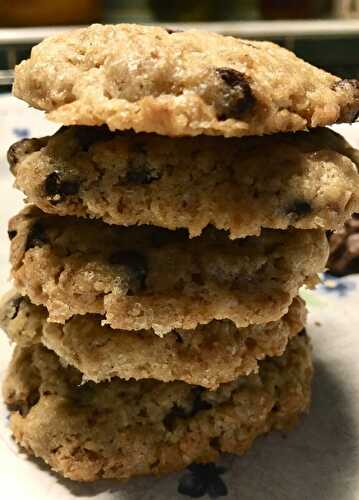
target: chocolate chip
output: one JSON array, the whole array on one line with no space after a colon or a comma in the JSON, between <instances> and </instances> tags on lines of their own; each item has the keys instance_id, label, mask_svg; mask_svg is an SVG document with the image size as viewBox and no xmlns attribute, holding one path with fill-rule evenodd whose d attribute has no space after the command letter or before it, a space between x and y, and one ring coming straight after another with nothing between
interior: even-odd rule
<instances>
[{"instance_id":1,"label":"chocolate chip","mask_svg":"<svg viewBox=\"0 0 359 500\"><path fill-rule=\"evenodd\" d=\"M176 418L185 418L188 416L183 408L180 407L175 403L172 408L170 412L167 414L163 420L164 425L167 430L172 432L174 430L175 426L175 422Z\"/></svg>"},{"instance_id":2,"label":"chocolate chip","mask_svg":"<svg viewBox=\"0 0 359 500\"><path fill-rule=\"evenodd\" d=\"M19 412L23 417L27 416L31 408L37 404L40 398L39 390L37 389L33 389L27 396L25 401L19 401L12 403L11 402L7 404L8 408L11 412Z\"/></svg>"},{"instance_id":3,"label":"chocolate chip","mask_svg":"<svg viewBox=\"0 0 359 500\"><path fill-rule=\"evenodd\" d=\"M41 221L36 221L30 229L28 235L25 247L25 251L38 246L42 246L47 243L48 243L48 239L46 235L44 227Z\"/></svg>"},{"instance_id":4,"label":"chocolate chip","mask_svg":"<svg viewBox=\"0 0 359 500\"><path fill-rule=\"evenodd\" d=\"M130 279L128 294L132 294L136 293L145 288L145 283L148 271L148 265L147 260L145 256L135 251L120 251L110 255L109 262L114 265L120 265L125 267L129 273Z\"/></svg>"},{"instance_id":5,"label":"chocolate chip","mask_svg":"<svg viewBox=\"0 0 359 500\"><path fill-rule=\"evenodd\" d=\"M18 160L17 151L18 151L19 143L20 141L10 146L10 147L7 153L7 160L10 166L10 170L11 169L17 164Z\"/></svg>"},{"instance_id":6,"label":"chocolate chip","mask_svg":"<svg viewBox=\"0 0 359 500\"><path fill-rule=\"evenodd\" d=\"M31 391L27 399L29 409L36 405L38 402L40 398L39 390L35 389Z\"/></svg>"},{"instance_id":7,"label":"chocolate chip","mask_svg":"<svg viewBox=\"0 0 359 500\"><path fill-rule=\"evenodd\" d=\"M114 135L108 128L107 126L101 126L97 127L91 126L75 126L76 137L78 142L80 146L83 151L88 151L91 146L97 142L102 142L110 140Z\"/></svg>"},{"instance_id":8,"label":"chocolate chip","mask_svg":"<svg viewBox=\"0 0 359 500\"><path fill-rule=\"evenodd\" d=\"M305 201L297 200L287 209L288 213L293 213L300 217L303 217L310 214L313 210L311 205L309 202Z\"/></svg>"},{"instance_id":9,"label":"chocolate chip","mask_svg":"<svg viewBox=\"0 0 359 500\"><path fill-rule=\"evenodd\" d=\"M299 333L298 335L302 337L306 337L307 335L306 329L302 329Z\"/></svg>"},{"instance_id":10,"label":"chocolate chip","mask_svg":"<svg viewBox=\"0 0 359 500\"><path fill-rule=\"evenodd\" d=\"M11 320L15 319L17 317L20 307L21 303L24 301L24 297L20 296L17 296L9 302L9 311L8 318Z\"/></svg>"},{"instance_id":11,"label":"chocolate chip","mask_svg":"<svg viewBox=\"0 0 359 500\"><path fill-rule=\"evenodd\" d=\"M201 396L204 391L204 388L200 387L194 387L191 392L195 395L192 405L192 411L190 415L191 416L193 416L200 411L205 410L212 408L212 405L208 402L204 400L201 399Z\"/></svg>"},{"instance_id":12,"label":"chocolate chip","mask_svg":"<svg viewBox=\"0 0 359 500\"><path fill-rule=\"evenodd\" d=\"M346 115L348 116L347 120L349 123L353 123L358 121L359 115L359 109L354 109L350 115Z\"/></svg>"},{"instance_id":13,"label":"chocolate chip","mask_svg":"<svg viewBox=\"0 0 359 500\"><path fill-rule=\"evenodd\" d=\"M61 183L60 177L56 170L46 177L44 184L45 193L50 196L52 196L58 194L58 190Z\"/></svg>"},{"instance_id":14,"label":"chocolate chip","mask_svg":"<svg viewBox=\"0 0 359 500\"><path fill-rule=\"evenodd\" d=\"M72 398L74 402L77 406L82 407L91 406L95 397L96 391L96 384L92 382L87 382L86 384L82 384L73 388L72 394Z\"/></svg>"},{"instance_id":15,"label":"chocolate chip","mask_svg":"<svg viewBox=\"0 0 359 500\"><path fill-rule=\"evenodd\" d=\"M244 45L248 46L257 50L260 50L259 47L258 47L252 43L248 42L249 41L240 40L240 42L243 46Z\"/></svg>"},{"instance_id":16,"label":"chocolate chip","mask_svg":"<svg viewBox=\"0 0 359 500\"><path fill-rule=\"evenodd\" d=\"M176 331L174 331L176 339L177 344L178 343L181 343L182 345L183 341L183 340L180 334Z\"/></svg>"},{"instance_id":17,"label":"chocolate chip","mask_svg":"<svg viewBox=\"0 0 359 500\"><path fill-rule=\"evenodd\" d=\"M215 437L210 440L210 446L216 450L219 451L221 451L220 437Z\"/></svg>"},{"instance_id":18,"label":"chocolate chip","mask_svg":"<svg viewBox=\"0 0 359 500\"><path fill-rule=\"evenodd\" d=\"M169 35L170 34L171 34L183 32L183 30L177 29L165 28L165 29Z\"/></svg>"},{"instance_id":19,"label":"chocolate chip","mask_svg":"<svg viewBox=\"0 0 359 500\"><path fill-rule=\"evenodd\" d=\"M23 139L13 144L9 149L7 155L7 159L10 166L10 169L14 175L16 175L16 171L15 167L20 160L30 154L39 150L46 145L48 138L34 138L32 139Z\"/></svg>"},{"instance_id":20,"label":"chocolate chip","mask_svg":"<svg viewBox=\"0 0 359 500\"><path fill-rule=\"evenodd\" d=\"M131 184L136 184L141 185L149 184L156 180L160 179L160 175L152 171L147 168L132 168L127 171L126 178L126 183Z\"/></svg>"},{"instance_id":21,"label":"chocolate chip","mask_svg":"<svg viewBox=\"0 0 359 500\"><path fill-rule=\"evenodd\" d=\"M223 94L216 104L218 119L221 120L225 120L230 118L237 119L241 119L243 114L253 106L255 102L255 98L246 76L242 73L232 68L217 68L216 72L224 84Z\"/></svg>"},{"instance_id":22,"label":"chocolate chip","mask_svg":"<svg viewBox=\"0 0 359 500\"><path fill-rule=\"evenodd\" d=\"M74 195L78 194L79 190L80 184L78 180L71 180L61 179L62 174L56 170L47 176L44 182L44 188L46 195L50 197L54 196L58 196L62 197Z\"/></svg>"},{"instance_id":23,"label":"chocolate chip","mask_svg":"<svg viewBox=\"0 0 359 500\"><path fill-rule=\"evenodd\" d=\"M21 402L8 402L7 405L8 410L12 413L18 412L23 416L24 416L23 413L24 404Z\"/></svg>"},{"instance_id":24,"label":"chocolate chip","mask_svg":"<svg viewBox=\"0 0 359 500\"><path fill-rule=\"evenodd\" d=\"M193 387L191 391L194 396L191 409L188 413L184 408L180 407L175 403L170 412L166 416L163 421L166 428L171 431L174 429L175 418L191 418L200 411L205 410L212 408L212 405L208 402L201 399L201 395L205 389L201 387L197 386Z\"/></svg>"},{"instance_id":25,"label":"chocolate chip","mask_svg":"<svg viewBox=\"0 0 359 500\"><path fill-rule=\"evenodd\" d=\"M280 405L277 403L275 403L272 408L272 412L276 413L277 412L280 410Z\"/></svg>"},{"instance_id":26,"label":"chocolate chip","mask_svg":"<svg viewBox=\"0 0 359 500\"><path fill-rule=\"evenodd\" d=\"M16 237L17 233L17 231L15 230L8 230L8 236L10 240L14 239Z\"/></svg>"},{"instance_id":27,"label":"chocolate chip","mask_svg":"<svg viewBox=\"0 0 359 500\"><path fill-rule=\"evenodd\" d=\"M161 175L152 168L148 162L147 158L146 151L141 144L136 144L136 153L133 159L129 159L125 180L126 183L131 184L143 185L152 183L152 182L160 179Z\"/></svg>"}]
</instances>

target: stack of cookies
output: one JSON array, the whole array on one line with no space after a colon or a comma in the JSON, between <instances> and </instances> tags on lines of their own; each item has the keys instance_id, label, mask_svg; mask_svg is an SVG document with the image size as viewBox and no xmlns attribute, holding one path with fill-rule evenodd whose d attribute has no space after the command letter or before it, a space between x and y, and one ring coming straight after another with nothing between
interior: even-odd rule
<instances>
[{"instance_id":1,"label":"stack of cookies","mask_svg":"<svg viewBox=\"0 0 359 500\"><path fill-rule=\"evenodd\" d=\"M315 286L329 254L325 231L335 229L359 209L359 182L356 152L338 135L323 126L340 121L352 121L359 109L359 83L340 79L301 61L285 49L266 42L250 42L204 32L174 32L157 27L96 25L45 40L32 51L31 58L18 66L13 93L63 125L53 137L22 140L9 149L9 163L17 184L29 204L9 222L12 274L16 290L4 299L0 318L5 331L17 344L4 386L4 397L11 411L11 428L17 443L67 477L84 481L107 477L122 479L137 475L173 471L193 463L213 461L220 452L245 453L256 437L273 429L289 429L309 407L312 370L310 346L304 330L305 308L297 293L302 285Z\"/></svg>"}]
</instances>

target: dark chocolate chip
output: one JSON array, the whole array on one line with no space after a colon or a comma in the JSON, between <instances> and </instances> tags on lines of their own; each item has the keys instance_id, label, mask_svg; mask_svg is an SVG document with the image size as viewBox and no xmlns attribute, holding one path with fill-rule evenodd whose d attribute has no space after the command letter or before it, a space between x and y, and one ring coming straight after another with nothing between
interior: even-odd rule
<instances>
[{"instance_id":1,"label":"dark chocolate chip","mask_svg":"<svg viewBox=\"0 0 359 500\"><path fill-rule=\"evenodd\" d=\"M165 28L165 29L169 35L170 34L171 34L183 32L183 30L177 29Z\"/></svg>"},{"instance_id":2,"label":"dark chocolate chip","mask_svg":"<svg viewBox=\"0 0 359 500\"><path fill-rule=\"evenodd\" d=\"M348 122L351 123L357 122L359 117L359 109L354 109L352 113L348 118Z\"/></svg>"},{"instance_id":3,"label":"dark chocolate chip","mask_svg":"<svg viewBox=\"0 0 359 500\"><path fill-rule=\"evenodd\" d=\"M128 170L126 176L126 183L131 184L137 184L141 185L149 184L156 180L160 180L160 175L154 172L152 172L148 169L140 168L133 168Z\"/></svg>"},{"instance_id":4,"label":"dark chocolate chip","mask_svg":"<svg viewBox=\"0 0 359 500\"><path fill-rule=\"evenodd\" d=\"M7 405L8 410L12 413L18 412L23 416L25 415L23 414L24 404L21 402L8 402Z\"/></svg>"},{"instance_id":5,"label":"dark chocolate chip","mask_svg":"<svg viewBox=\"0 0 359 500\"><path fill-rule=\"evenodd\" d=\"M88 382L74 387L72 393L72 398L74 402L77 406L82 407L90 406L93 402L95 396L96 390L95 388L96 384L92 382Z\"/></svg>"},{"instance_id":6,"label":"dark chocolate chip","mask_svg":"<svg viewBox=\"0 0 359 500\"><path fill-rule=\"evenodd\" d=\"M17 152L19 145L19 144L20 141L10 146L10 147L7 153L7 160L10 166L10 170L11 169L17 164L18 160Z\"/></svg>"},{"instance_id":7,"label":"dark chocolate chip","mask_svg":"<svg viewBox=\"0 0 359 500\"><path fill-rule=\"evenodd\" d=\"M159 180L161 176L159 173L152 169L146 158L146 152L142 150L137 150L137 154L135 158L129 161L126 174L125 181L126 183L131 184L143 185L152 183L154 181ZM141 145L137 145L137 148L141 147Z\"/></svg>"},{"instance_id":8,"label":"dark chocolate chip","mask_svg":"<svg viewBox=\"0 0 359 500\"><path fill-rule=\"evenodd\" d=\"M93 144L97 142L102 142L110 140L114 135L108 128L107 126L101 126L97 127L91 126L75 126L76 137L80 146L83 151L88 151Z\"/></svg>"},{"instance_id":9,"label":"dark chocolate chip","mask_svg":"<svg viewBox=\"0 0 359 500\"><path fill-rule=\"evenodd\" d=\"M293 213L300 217L303 217L310 214L313 210L310 202L298 200L293 203L293 205L288 208L288 213Z\"/></svg>"},{"instance_id":10,"label":"dark chocolate chip","mask_svg":"<svg viewBox=\"0 0 359 500\"><path fill-rule=\"evenodd\" d=\"M176 331L174 331L176 338L176 342L179 343L183 343L183 340L180 334Z\"/></svg>"},{"instance_id":11,"label":"dark chocolate chip","mask_svg":"<svg viewBox=\"0 0 359 500\"><path fill-rule=\"evenodd\" d=\"M39 151L47 142L47 138L34 138L32 139L23 139L13 144L9 149L7 155L7 159L10 166L10 169L15 176L16 174L15 167L20 160L27 155L36 151Z\"/></svg>"},{"instance_id":12,"label":"dark chocolate chip","mask_svg":"<svg viewBox=\"0 0 359 500\"><path fill-rule=\"evenodd\" d=\"M8 230L8 236L10 240L14 239L16 237L17 233L17 231L15 230Z\"/></svg>"},{"instance_id":13,"label":"dark chocolate chip","mask_svg":"<svg viewBox=\"0 0 359 500\"><path fill-rule=\"evenodd\" d=\"M10 320L12 320L16 318L18 314L20 307L20 306L24 299L24 297L20 296L18 296L16 297L10 301L9 306L9 314L8 316Z\"/></svg>"},{"instance_id":14,"label":"dark chocolate chip","mask_svg":"<svg viewBox=\"0 0 359 500\"><path fill-rule=\"evenodd\" d=\"M47 243L48 243L48 239L43 225L41 221L36 221L30 229L28 234L26 243L25 247L25 251L38 246L42 246Z\"/></svg>"},{"instance_id":15,"label":"dark chocolate chip","mask_svg":"<svg viewBox=\"0 0 359 500\"><path fill-rule=\"evenodd\" d=\"M201 396L204 391L204 388L200 387L195 387L191 390L194 395L194 399L192 405L192 410L190 416L193 416L200 411L205 410L211 409L212 405L208 402L201 399Z\"/></svg>"},{"instance_id":16,"label":"dark chocolate chip","mask_svg":"<svg viewBox=\"0 0 359 500\"><path fill-rule=\"evenodd\" d=\"M50 196L52 196L58 194L58 190L61 182L59 174L58 174L56 170L46 177L44 184L45 193Z\"/></svg>"},{"instance_id":17,"label":"dark chocolate chip","mask_svg":"<svg viewBox=\"0 0 359 500\"><path fill-rule=\"evenodd\" d=\"M216 72L224 84L224 90L221 97L216 104L217 108L218 120L225 120L230 118L237 119L241 119L243 114L251 108L252 108L255 103L255 98L249 83L246 77L243 73L231 68L217 68Z\"/></svg>"},{"instance_id":18,"label":"dark chocolate chip","mask_svg":"<svg viewBox=\"0 0 359 500\"><path fill-rule=\"evenodd\" d=\"M35 389L30 392L25 401L19 401L15 403L10 403L7 405L9 410L12 412L19 412L23 417L27 416L31 408L37 404L40 398L40 395L38 389Z\"/></svg>"},{"instance_id":19,"label":"dark chocolate chip","mask_svg":"<svg viewBox=\"0 0 359 500\"><path fill-rule=\"evenodd\" d=\"M302 329L299 333L298 335L302 337L306 337L307 335L306 329Z\"/></svg>"},{"instance_id":20,"label":"dark chocolate chip","mask_svg":"<svg viewBox=\"0 0 359 500\"><path fill-rule=\"evenodd\" d=\"M175 419L180 418L184 419L193 417L195 415L200 411L205 410L212 408L212 405L208 402L201 399L201 395L205 389L201 387L197 386L193 387L191 391L194 396L194 398L192 402L192 406L189 412L184 409L185 408L180 407L175 403L170 411L163 420L163 424L165 425L166 429L172 431L174 428Z\"/></svg>"},{"instance_id":21,"label":"dark chocolate chip","mask_svg":"<svg viewBox=\"0 0 359 500\"><path fill-rule=\"evenodd\" d=\"M130 278L129 290L128 292L129 294L136 293L145 288L145 283L148 271L148 265L147 260L145 256L135 251L120 251L115 253L110 256L109 261L111 264L124 266L127 270L129 274Z\"/></svg>"},{"instance_id":22,"label":"dark chocolate chip","mask_svg":"<svg viewBox=\"0 0 359 500\"><path fill-rule=\"evenodd\" d=\"M61 178L62 174L56 170L47 176L44 182L44 189L47 196L55 196L57 195L62 197L74 195L78 194L80 186L79 180L66 180Z\"/></svg>"},{"instance_id":23,"label":"dark chocolate chip","mask_svg":"<svg viewBox=\"0 0 359 500\"><path fill-rule=\"evenodd\" d=\"M210 446L216 450L219 451L221 451L220 439L219 437L215 437L210 440Z\"/></svg>"},{"instance_id":24,"label":"dark chocolate chip","mask_svg":"<svg viewBox=\"0 0 359 500\"><path fill-rule=\"evenodd\" d=\"M255 46L254 44L247 41L242 40L239 42L243 45L244 45L248 46L257 50L260 50L259 47Z\"/></svg>"},{"instance_id":25,"label":"dark chocolate chip","mask_svg":"<svg viewBox=\"0 0 359 500\"><path fill-rule=\"evenodd\" d=\"M39 390L35 389L31 391L27 399L28 407L29 409L36 405L38 402L40 398Z\"/></svg>"},{"instance_id":26,"label":"dark chocolate chip","mask_svg":"<svg viewBox=\"0 0 359 500\"><path fill-rule=\"evenodd\" d=\"M135 184L139 185L144 184L149 184L161 178L161 175L152 167L148 161L147 154L147 150L145 144L139 141L135 141L131 149L132 154L128 161L127 169L126 174L124 181L128 184Z\"/></svg>"},{"instance_id":27,"label":"dark chocolate chip","mask_svg":"<svg viewBox=\"0 0 359 500\"><path fill-rule=\"evenodd\" d=\"M173 431L175 427L175 422L176 418L185 418L188 416L183 408L180 407L175 403L172 408L170 412L166 415L163 421L163 423L165 427L168 431Z\"/></svg>"}]
</instances>

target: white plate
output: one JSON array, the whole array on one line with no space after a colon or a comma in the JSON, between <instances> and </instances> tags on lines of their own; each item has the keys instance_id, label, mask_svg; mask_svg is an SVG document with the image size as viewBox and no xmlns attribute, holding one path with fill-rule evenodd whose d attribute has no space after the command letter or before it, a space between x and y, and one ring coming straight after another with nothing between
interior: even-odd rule
<instances>
[{"instance_id":1,"label":"white plate","mask_svg":"<svg viewBox=\"0 0 359 500\"><path fill-rule=\"evenodd\" d=\"M359 276L352 276L341 280L332 280L315 292L306 292L310 311L308 330L313 340L315 356L316 374L314 383L313 404L311 414L304 418L299 427L285 438L279 433L258 439L251 451L242 458L227 456L221 462L226 468L226 472L220 476L227 488L229 500L359 500ZM177 493L179 481L187 472L169 475L161 479L143 478L132 480L125 484L113 482L98 482L87 485L64 480L52 473L39 461L28 459L12 441L8 427L8 411L0 404L0 500L68 500L77 498L103 500L171 500L187 498ZM54 131L57 127L47 122L40 112L27 108L24 104L6 95L0 99L0 293L8 288L8 242L6 234L7 219L21 207L21 195L11 188L12 182L5 159L7 147L21 136L40 136ZM4 335L0 335L0 378L3 377L10 355L10 349ZM353 143L359 147L359 126L335 127ZM211 493L211 480L207 485L207 492Z\"/></svg>"}]
</instances>

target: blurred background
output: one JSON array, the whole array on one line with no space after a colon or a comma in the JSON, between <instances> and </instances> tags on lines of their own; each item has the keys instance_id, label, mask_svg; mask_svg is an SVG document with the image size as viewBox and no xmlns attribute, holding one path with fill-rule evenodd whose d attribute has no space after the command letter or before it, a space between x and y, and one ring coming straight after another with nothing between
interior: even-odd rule
<instances>
[{"instance_id":1,"label":"blurred background","mask_svg":"<svg viewBox=\"0 0 359 500\"><path fill-rule=\"evenodd\" d=\"M265 39L274 41L292 50L305 59L320 67L346 78L359 78L359 0L161 0L0 0L0 91L9 91L12 80L12 70L14 65L29 55L32 46L48 35L75 25L84 25L94 22L122 22L161 23L167 27L180 28L193 27L215 31L245 38Z\"/></svg>"}]
</instances>

